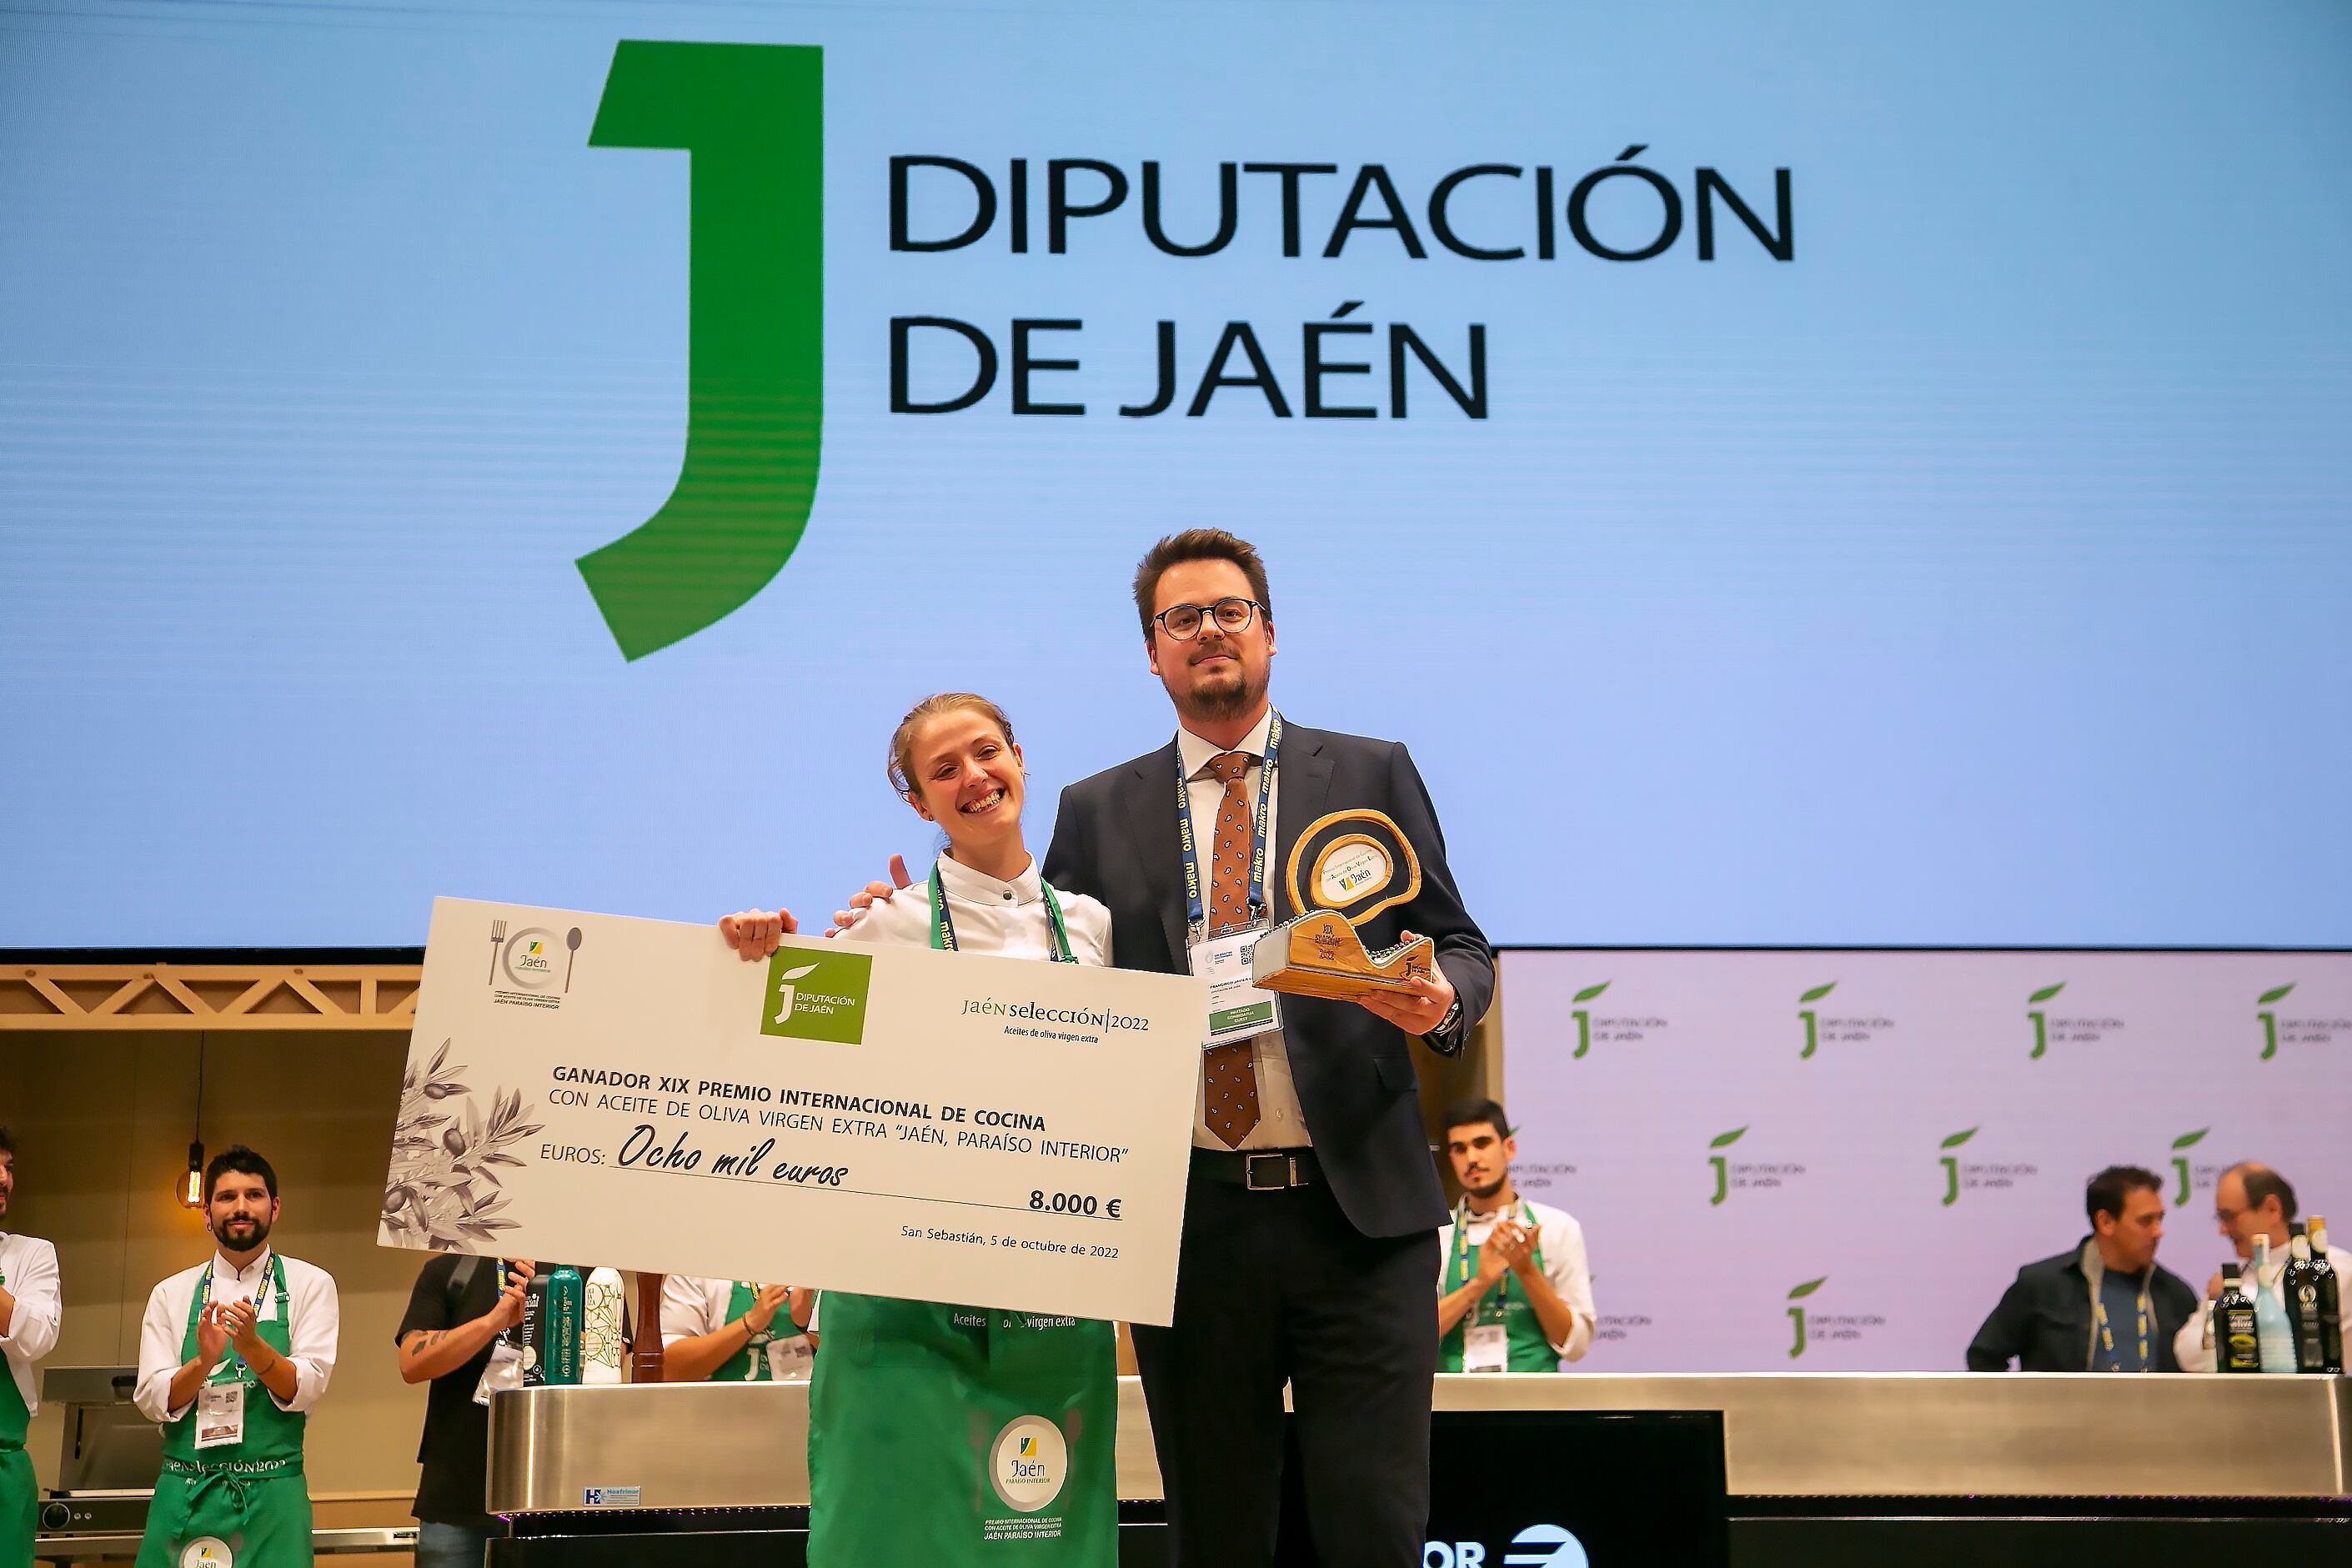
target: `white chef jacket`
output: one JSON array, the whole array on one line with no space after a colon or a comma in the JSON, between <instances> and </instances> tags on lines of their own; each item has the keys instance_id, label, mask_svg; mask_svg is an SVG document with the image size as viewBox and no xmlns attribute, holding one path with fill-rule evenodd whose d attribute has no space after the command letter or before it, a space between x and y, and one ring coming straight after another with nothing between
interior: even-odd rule
<instances>
[{"instance_id":1,"label":"white chef jacket","mask_svg":"<svg viewBox=\"0 0 2352 1568\"><path fill-rule=\"evenodd\" d=\"M1013 958L1048 959L1053 955L1050 922L1036 860L1009 883L985 874L943 855L936 863L961 950ZM924 882L874 904L836 939L880 945L928 946L931 933L927 876ZM1055 890L1074 956L1081 965L1106 967L1109 964L1110 918L1107 907L1093 898Z\"/></svg>"},{"instance_id":2,"label":"white chef jacket","mask_svg":"<svg viewBox=\"0 0 2352 1568\"><path fill-rule=\"evenodd\" d=\"M1255 1036L1250 1042L1258 1084L1260 1119L1237 1146L1242 1150L1311 1146L1312 1140L1294 1083L1283 1032L1277 1029ZM1176 737L1180 760L1185 773L1195 848L1204 881L1213 870L1219 812L1225 792L1223 782L1206 771L1209 762L1226 750L1181 727ZM1272 707L1233 749L1252 757L1240 785L1246 810L1255 813L1263 762L1274 715ZM1274 865L1274 847L1279 841L1281 778L1278 759L1268 800L1268 903L1277 902L1278 873ZM1197 1148L1223 1150L1230 1146L1207 1125L1204 1076L1197 1089L1192 1144Z\"/></svg>"},{"instance_id":3,"label":"white chef jacket","mask_svg":"<svg viewBox=\"0 0 2352 1568\"><path fill-rule=\"evenodd\" d=\"M1522 1204L1538 1223L1537 1243L1541 1252L1543 1275L1571 1310L1574 1323L1568 1340L1551 1344L1555 1354L1569 1361L1580 1358L1591 1344L1597 1324L1585 1243L1580 1223L1562 1210L1516 1196L1510 1204L1486 1216L1468 1211L1464 1242L1466 1250L1483 1246L1500 1218L1507 1215L1525 1224ZM1458 1287L1458 1279L1444 1272L1453 1254L1454 1225L1451 1219L1438 1232L1441 1275L1437 1293L1442 1297Z\"/></svg>"},{"instance_id":4,"label":"white chef jacket","mask_svg":"<svg viewBox=\"0 0 2352 1568\"><path fill-rule=\"evenodd\" d=\"M2177 1331L2174 1344L2175 1356L2183 1372L2214 1372L2218 1366L2215 1350L2206 1343L2207 1325L2213 1303L2210 1299ZM2352 1253L2330 1244L2326 1253L2339 1280L2339 1326L2347 1338L2352 1338L2352 1316L2347 1316L2347 1309L2352 1309ZM2274 1290L2288 1260L2283 1249L2273 1250L2272 1265L2260 1281L2264 1287ZM2251 1264L2242 1263L2242 1272L2252 1275Z\"/></svg>"},{"instance_id":5,"label":"white chef jacket","mask_svg":"<svg viewBox=\"0 0 2352 1568\"><path fill-rule=\"evenodd\" d=\"M194 1402L174 1408L168 1406L170 1382L185 1359L182 1347L194 1295L208 1266L212 1271L208 1299L215 1303L257 1299L269 1272L274 1249L266 1249L242 1271L216 1253L210 1263L184 1270L158 1283L151 1292L142 1321L135 1404L151 1420L163 1424L183 1416ZM297 1258L283 1258L289 1301L280 1301L273 1292L264 1322L273 1322L289 1311L289 1357L295 1364L298 1386L291 1401L268 1396L288 1413L308 1413L324 1393L335 1364L340 1324L339 1295L329 1273Z\"/></svg>"},{"instance_id":6,"label":"white chef jacket","mask_svg":"<svg viewBox=\"0 0 2352 1568\"><path fill-rule=\"evenodd\" d=\"M732 1320L729 1311L734 1281L669 1274L665 1278L661 1297L660 1327L663 1343L715 1333ZM779 1305L770 1329L775 1342L805 1339L805 1333L797 1331L790 1316L790 1299ZM804 1381L804 1375L787 1381Z\"/></svg>"},{"instance_id":7,"label":"white chef jacket","mask_svg":"<svg viewBox=\"0 0 2352 1568\"><path fill-rule=\"evenodd\" d=\"M54 1247L47 1240L0 1232L0 1282L16 1300L9 1332L0 1335L0 1350L29 1412L37 1412L39 1404L33 1364L55 1347L62 1318L59 1277Z\"/></svg>"}]
</instances>

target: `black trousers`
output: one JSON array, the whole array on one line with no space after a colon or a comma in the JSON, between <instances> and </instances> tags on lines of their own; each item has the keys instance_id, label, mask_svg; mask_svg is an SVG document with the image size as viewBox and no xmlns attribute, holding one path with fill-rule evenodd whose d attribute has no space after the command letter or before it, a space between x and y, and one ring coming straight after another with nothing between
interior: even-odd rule
<instances>
[{"instance_id":1,"label":"black trousers","mask_svg":"<svg viewBox=\"0 0 2352 1568\"><path fill-rule=\"evenodd\" d=\"M1326 1186L1255 1192L1194 1176L1189 1186L1172 1326L1132 1331L1166 1495L1174 1568L1264 1568L1273 1561L1284 1479L1284 1384L1289 1382L1297 1418L1298 1487L1319 1561L1335 1568L1420 1568L1428 1511L1431 1399L1438 1350L1434 1293L1439 1265L1434 1231L1376 1239L1355 1231Z\"/></svg>"}]
</instances>

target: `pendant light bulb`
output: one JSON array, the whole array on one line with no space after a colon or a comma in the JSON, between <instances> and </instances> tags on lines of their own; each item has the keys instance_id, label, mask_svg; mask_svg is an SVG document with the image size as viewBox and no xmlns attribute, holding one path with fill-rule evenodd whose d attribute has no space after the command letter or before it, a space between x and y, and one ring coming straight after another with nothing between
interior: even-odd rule
<instances>
[{"instance_id":1,"label":"pendant light bulb","mask_svg":"<svg viewBox=\"0 0 2352 1568\"><path fill-rule=\"evenodd\" d=\"M191 1209L198 1209L204 1206L203 1176L205 1162L205 1150L201 1141L192 1141L188 1152L188 1166L178 1186L178 1197L183 1206Z\"/></svg>"}]
</instances>

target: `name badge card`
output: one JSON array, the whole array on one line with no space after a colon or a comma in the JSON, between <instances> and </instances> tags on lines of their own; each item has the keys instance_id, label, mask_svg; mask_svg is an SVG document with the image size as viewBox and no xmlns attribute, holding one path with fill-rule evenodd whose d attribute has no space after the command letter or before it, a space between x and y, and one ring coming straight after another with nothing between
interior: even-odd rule
<instances>
[{"instance_id":1,"label":"name badge card","mask_svg":"<svg viewBox=\"0 0 2352 1568\"><path fill-rule=\"evenodd\" d=\"M1463 1365L1465 1373L1501 1373L1507 1370L1508 1354L1507 1330L1502 1324L1473 1324L1465 1326Z\"/></svg>"},{"instance_id":2,"label":"name badge card","mask_svg":"<svg viewBox=\"0 0 2352 1568\"><path fill-rule=\"evenodd\" d=\"M1205 1050L1248 1039L1280 1028L1278 998L1275 993L1258 988L1253 982L1253 954L1256 942L1267 934L1263 923L1255 927L1199 941L1191 949L1191 972L1209 984L1208 1025L1203 1045Z\"/></svg>"},{"instance_id":3,"label":"name badge card","mask_svg":"<svg viewBox=\"0 0 2352 1568\"><path fill-rule=\"evenodd\" d=\"M204 1384L199 1392L194 1447L199 1450L239 1444L243 1440L245 1426L244 1400L245 1389L242 1381Z\"/></svg>"}]
</instances>

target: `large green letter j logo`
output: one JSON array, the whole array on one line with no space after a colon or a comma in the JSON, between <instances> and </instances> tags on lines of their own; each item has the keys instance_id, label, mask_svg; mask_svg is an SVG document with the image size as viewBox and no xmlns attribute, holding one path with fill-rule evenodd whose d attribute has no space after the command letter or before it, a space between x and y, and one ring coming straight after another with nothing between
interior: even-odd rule
<instances>
[{"instance_id":1,"label":"large green letter j logo","mask_svg":"<svg viewBox=\"0 0 2352 1568\"><path fill-rule=\"evenodd\" d=\"M589 142L593 146L688 151L690 156L688 413L682 465L671 497L647 522L577 563L624 655L631 661L699 632L749 601L782 567L800 539L812 507L819 465L823 392L822 50L814 47L625 41L618 45Z\"/></svg>"}]
</instances>

